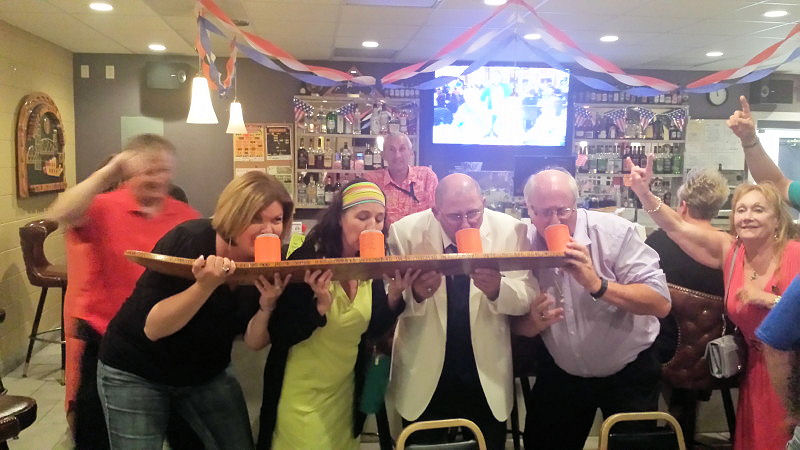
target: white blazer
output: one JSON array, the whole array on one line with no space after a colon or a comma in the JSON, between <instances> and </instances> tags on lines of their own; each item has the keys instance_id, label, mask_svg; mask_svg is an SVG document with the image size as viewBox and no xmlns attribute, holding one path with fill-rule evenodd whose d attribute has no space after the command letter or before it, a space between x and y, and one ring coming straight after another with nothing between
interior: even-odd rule
<instances>
[{"instance_id":1,"label":"white blazer","mask_svg":"<svg viewBox=\"0 0 800 450\"><path fill-rule=\"evenodd\" d=\"M399 412L407 420L416 420L428 406L438 383L444 363L447 316L447 301L446 284L443 280L440 287L430 298L418 303L409 289L404 293L406 308L399 318L395 334L392 358L392 367L388 392ZM470 281L469 308L472 346L481 384L494 417L499 421L506 421L512 408L513 380L509 323L506 315L521 315L528 312L531 300L538 291L538 285L530 270L503 272L499 297L492 302ZM442 254L444 232L430 209L404 217L393 224L389 232L388 244L391 254L399 255ZM523 223L508 215L485 208L480 233L484 252L507 252L528 250L527 228Z\"/></svg>"}]
</instances>

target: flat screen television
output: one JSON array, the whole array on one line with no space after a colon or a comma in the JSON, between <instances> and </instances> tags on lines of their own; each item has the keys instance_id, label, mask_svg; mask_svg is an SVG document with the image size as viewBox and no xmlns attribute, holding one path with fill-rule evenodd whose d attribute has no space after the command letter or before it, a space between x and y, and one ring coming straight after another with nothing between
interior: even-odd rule
<instances>
[{"instance_id":1,"label":"flat screen television","mask_svg":"<svg viewBox=\"0 0 800 450\"><path fill-rule=\"evenodd\" d=\"M467 66L446 66L434 72L436 77L445 76L456 77L450 83L432 91L432 144L455 144L468 145L565 147L568 118L568 95L570 83L570 73L551 68L500 66L484 66L466 75L460 75Z\"/></svg>"}]
</instances>

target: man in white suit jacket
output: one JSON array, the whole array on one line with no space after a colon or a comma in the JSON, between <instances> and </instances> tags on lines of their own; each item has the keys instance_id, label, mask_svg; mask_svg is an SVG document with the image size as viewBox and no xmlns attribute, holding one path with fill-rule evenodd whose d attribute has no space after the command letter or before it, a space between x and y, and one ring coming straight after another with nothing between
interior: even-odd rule
<instances>
[{"instance_id":1,"label":"man in white suit jacket","mask_svg":"<svg viewBox=\"0 0 800 450\"><path fill-rule=\"evenodd\" d=\"M513 378L508 315L524 315L539 288L529 271L499 272L493 269L477 269L469 275L446 277L437 272L423 273L405 294L406 306L398 321L394 342L389 394L404 420L409 421L464 417L476 422L486 437L490 448L504 448L506 430L505 423L512 408ZM443 254L455 240L455 232L463 228L479 228L484 252L510 252L527 250L526 226L511 216L486 209L477 181L463 174L453 174L442 179L437 189L434 208L403 217L390 227L388 242L391 253L398 255Z\"/></svg>"}]
</instances>

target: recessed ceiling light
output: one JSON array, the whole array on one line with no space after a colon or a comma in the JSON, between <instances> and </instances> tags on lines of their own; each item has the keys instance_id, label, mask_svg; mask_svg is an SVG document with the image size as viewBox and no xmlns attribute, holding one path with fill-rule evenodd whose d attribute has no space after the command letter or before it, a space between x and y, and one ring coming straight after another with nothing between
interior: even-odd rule
<instances>
[{"instance_id":1,"label":"recessed ceiling light","mask_svg":"<svg viewBox=\"0 0 800 450\"><path fill-rule=\"evenodd\" d=\"M772 10L764 13L763 16L769 18L776 18L783 17L787 15L788 15L788 11L784 10Z\"/></svg>"},{"instance_id":2,"label":"recessed ceiling light","mask_svg":"<svg viewBox=\"0 0 800 450\"><path fill-rule=\"evenodd\" d=\"M375 48L379 46L379 43L375 41L363 41L361 45L366 48Z\"/></svg>"},{"instance_id":3,"label":"recessed ceiling light","mask_svg":"<svg viewBox=\"0 0 800 450\"><path fill-rule=\"evenodd\" d=\"M707 58L708 57L719 57L724 55L724 53L720 51L710 51L706 53Z\"/></svg>"},{"instance_id":4,"label":"recessed ceiling light","mask_svg":"<svg viewBox=\"0 0 800 450\"><path fill-rule=\"evenodd\" d=\"M93 2L88 6L93 10L103 12L113 11L113 6L109 3L105 2Z\"/></svg>"},{"instance_id":5,"label":"recessed ceiling light","mask_svg":"<svg viewBox=\"0 0 800 450\"><path fill-rule=\"evenodd\" d=\"M541 39L541 34L537 33L528 33L523 36L524 39L529 40L536 40Z\"/></svg>"},{"instance_id":6,"label":"recessed ceiling light","mask_svg":"<svg viewBox=\"0 0 800 450\"><path fill-rule=\"evenodd\" d=\"M484 3L487 5L492 6L496 6L505 4L508 1L506 0L484 0Z\"/></svg>"},{"instance_id":7,"label":"recessed ceiling light","mask_svg":"<svg viewBox=\"0 0 800 450\"><path fill-rule=\"evenodd\" d=\"M158 43L152 43L148 45L148 48L152 51L161 52L166 50L166 46L162 44Z\"/></svg>"},{"instance_id":8,"label":"recessed ceiling light","mask_svg":"<svg viewBox=\"0 0 800 450\"><path fill-rule=\"evenodd\" d=\"M600 41L605 42L615 42L619 40L619 37L616 35L605 35L600 38Z\"/></svg>"}]
</instances>

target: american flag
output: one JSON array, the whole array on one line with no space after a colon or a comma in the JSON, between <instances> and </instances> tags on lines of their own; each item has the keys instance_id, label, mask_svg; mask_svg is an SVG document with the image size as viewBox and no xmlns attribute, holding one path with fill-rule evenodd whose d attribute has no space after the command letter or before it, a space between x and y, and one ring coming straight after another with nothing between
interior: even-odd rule
<instances>
[{"instance_id":1,"label":"american flag","mask_svg":"<svg viewBox=\"0 0 800 450\"><path fill-rule=\"evenodd\" d=\"M618 109L606 112L604 115L610 118L621 133L625 133L626 125L626 118L627 114L625 108Z\"/></svg>"},{"instance_id":2,"label":"american flag","mask_svg":"<svg viewBox=\"0 0 800 450\"><path fill-rule=\"evenodd\" d=\"M341 107L338 111L338 113L345 117L346 120L351 124L353 124L355 120L355 113L357 109L357 103L351 103Z\"/></svg>"},{"instance_id":3,"label":"american flag","mask_svg":"<svg viewBox=\"0 0 800 450\"><path fill-rule=\"evenodd\" d=\"M651 110L646 108L640 107L634 107L638 112L640 116L640 124L643 131L655 118L656 114Z\"/></svg>"},{"instance_id":4,"label":"american flag","mask_svg":"<svg viewBox=\"0 0 800 450\"><path fill-rule=\"evenodd\" d=\"M574 127L580 127L586 125L593 125L593 120L591 112L586 108L576 108L575 117L575 122Z\"/></svg>"},{"instance_id":5,"label":"american flag","mask_svg":"<svg viewBox=\"0 0 800 450\"><path fill-rule=\"evenodd\" d=\"M297 98L293 98L294 116L295 123L301 123L306 116L307 115L311 115L313 112L313 107L307 103Z\"/></svg>"},{"instance_id":6,"label":"american flag","mask_svg":"<svg viewBox=\"0 0 800 450\"><path fill-rule=\"evenodd\" d=\"M687 117L688 119L686 110L682 108L678 108L670 111L664 114L666 116L670 119L671 123L680 130L684 130L686 125Z\"/></svg>"},{"instance_id":7,"label":"american flag","mask_svg":"<svg viewBox=\"0 0 800 450\"><path fill-rule=\"evenodd\" d=\"M576 167L582 167L586 164L588 160L588 156L586 154L582 153L578 155L577 154L575 165L576 163Z\"/></svg>"},{"instance_id":8,"label":"american flag","mask_svg":"<svg viewBox=\"0 0 800 450\"><path fill-rule=\"evenodd\" d=\"M370 128L373 109L373 105L368 103L367 103L364 108L361 112L360 123L360 129L362 130L362 134L370 134Z\"/></svg>"}]
</instances>

